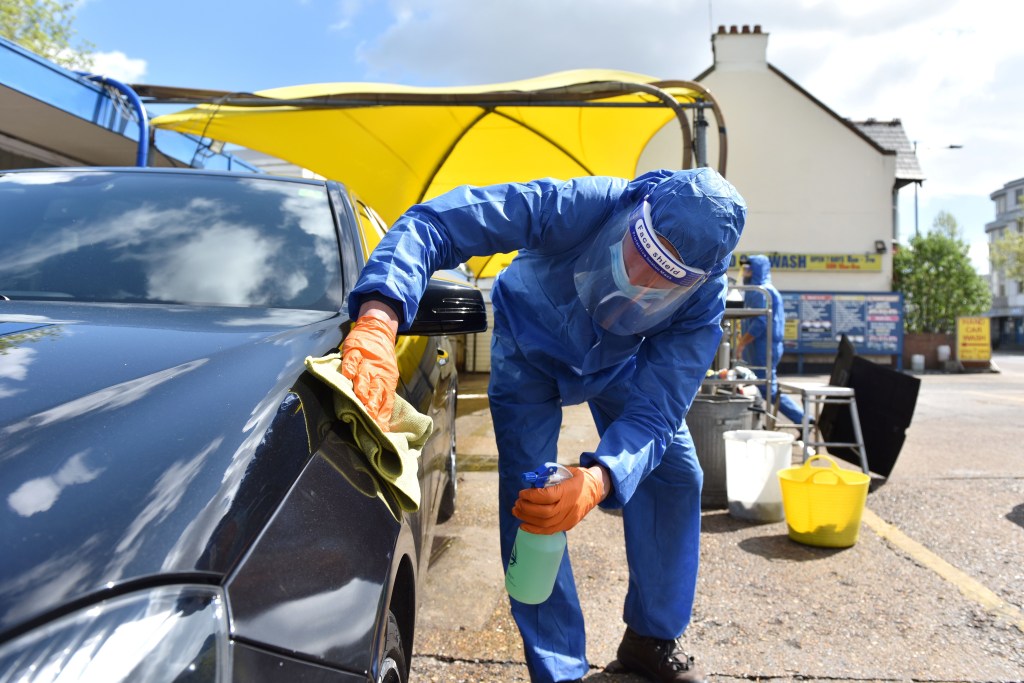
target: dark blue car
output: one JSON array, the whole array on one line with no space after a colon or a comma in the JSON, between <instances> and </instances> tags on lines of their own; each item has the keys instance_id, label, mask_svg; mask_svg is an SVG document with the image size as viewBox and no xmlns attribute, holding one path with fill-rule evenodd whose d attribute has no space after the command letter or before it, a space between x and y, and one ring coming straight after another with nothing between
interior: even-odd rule
<instances>
[{"instance_id":1,"label":"dark blue car","mask_svg":"<svg viewBox=\"0 0 1024 683\"><path fill-rule=\"evenodd\" d=\"M374 240L361 202L339 182L184 170L90 168L0 171L0 681L406 681L415 633L415 614L436 523L452 516L455 499L455 359L447 336L480 331L487 325L480 291L454 278L433 280L414 328L398 339L402 396L434 421L435 429L420 458L421 508L415 513L402 512L334 413L331 390L304 371L304 359L337 351L349 325L345 301Z\"/></svg>"}]
</instances>

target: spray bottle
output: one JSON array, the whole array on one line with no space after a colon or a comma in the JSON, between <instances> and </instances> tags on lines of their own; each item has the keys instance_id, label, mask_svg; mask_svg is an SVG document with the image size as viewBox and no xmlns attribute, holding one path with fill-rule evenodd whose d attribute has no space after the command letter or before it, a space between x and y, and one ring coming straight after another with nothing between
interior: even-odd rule
<instances>
[{"instance_id":1,"label":"spray bottle","mask_svg":"<svg viewBox=\"0 0 1024 683\"><path fill-rule=\"evenodd\" d=\"M527 532L520 528L517 532L505 577L506 589L511 597L526 604L538 604L544 602L551 594L567 543L565 531L552 534L535 534ZM566 467L549 461L542 467L522 475L524 488L544 488L572 478L572 473Z\"/></svg>"}]
</instances>

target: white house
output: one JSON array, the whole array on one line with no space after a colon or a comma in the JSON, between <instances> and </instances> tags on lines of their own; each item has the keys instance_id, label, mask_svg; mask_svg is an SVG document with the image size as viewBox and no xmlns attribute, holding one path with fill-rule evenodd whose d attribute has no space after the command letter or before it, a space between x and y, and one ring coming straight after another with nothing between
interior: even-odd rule
<instances>
[{"instance_id":1,"label":"white house","mask_svg":"<svg viewBox=\"0 0 1024 683\"><path fill-rule=\"evenodd\" d=\"M773 278L780 290L847 291L891 291L891 243L895 234L896 150L886 149L852 122L842 118L767 61L768 35L758 27L720 27L712 37L714 65L695 79L711 91L723 111L728 135L728 177L749 203L748 224L738 248L739 252L778 253L797 256L787 262L788 267L773 268ZM845 267L826 268L812 256L844 257Z\"/></svg>"},{"instance_id":2,"label":"white house","mask_svg":"<svg viewBox=\"0 0 1024 683\"><path fill-rule=\"evenodd\" d=\"M897 295L892 293L892 249L897 230L897 195L900 188L924 180L912 146L898 121L853 121L840 116L767 61L768 35L758 26L720 27L712 37L714 64L695 79L709 91L719 105L727 133L727 176L748 202L748 222L736 253L766 253L773 261L773 281L787 299L786 359L831 360L838 336L845 333L864 355L886 357L899 364L900 314ZM665 148L678 147L679 137L666 128L655 139L641 160L642 170L657 165ZM709 160L718 158L717 136L709 135Z\"/></svg>"}]
</instances>

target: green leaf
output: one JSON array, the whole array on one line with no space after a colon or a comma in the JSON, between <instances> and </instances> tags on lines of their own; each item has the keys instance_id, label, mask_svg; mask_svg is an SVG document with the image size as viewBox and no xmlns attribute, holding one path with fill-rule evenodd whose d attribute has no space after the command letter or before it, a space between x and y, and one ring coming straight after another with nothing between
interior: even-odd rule
<instances>
[{"instance_id":1,"label":"green leaf","mask_svg":"<svg viewBox=\"0 0 1024 683\"><path fill-rule=\"evenodd\" d=\"M51 61L69 68L91 68L93 45L86 42L72 43L76 33L73 25L75 18L74 9L77 3L73 0L3 0L0 4L0 36Z\"/></svg>"},{"instance_id":2,"label":"green leaf","mask_svg":"<svg viewBox=\"0 0 1024 683\"><path fill-rule=\"evenodd\" d=\"M955 217L945 212L940 212L935 221L934 229L926 234L911 237L909 248L903 248L893 255L893 287L904 294L905 330L909 333L955 333L957 317L978 315L990 309L991 297L987 281L975 271L968 255L969 245L959 237L959 230Z\"/></svg>"}]
</instances>

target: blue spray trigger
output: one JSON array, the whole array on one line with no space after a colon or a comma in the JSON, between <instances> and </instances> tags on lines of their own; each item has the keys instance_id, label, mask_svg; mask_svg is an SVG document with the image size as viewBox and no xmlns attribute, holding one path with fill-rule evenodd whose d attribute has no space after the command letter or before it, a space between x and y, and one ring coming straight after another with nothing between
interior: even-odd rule
<instances>
[{"instance_id":1,"label":"blue spray trigger","mask_svg":"<svg viewBox=\"0 0 1024 683\"><path fill-rule=\"evenodd\" d=\"M565 467L557 463L552 462L549 462L533 471L521 474L524 487L529 488L542 488L555 485L561 482L572 478L572 473Z\"/></svg>"}]
</instances>

